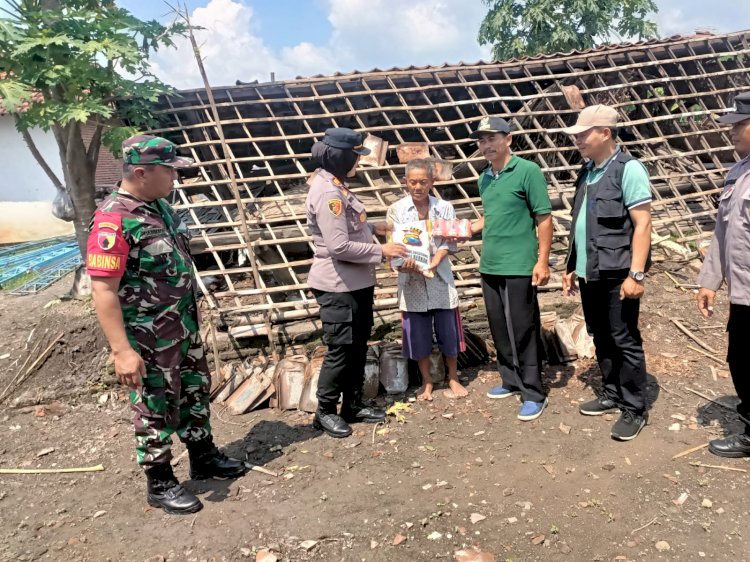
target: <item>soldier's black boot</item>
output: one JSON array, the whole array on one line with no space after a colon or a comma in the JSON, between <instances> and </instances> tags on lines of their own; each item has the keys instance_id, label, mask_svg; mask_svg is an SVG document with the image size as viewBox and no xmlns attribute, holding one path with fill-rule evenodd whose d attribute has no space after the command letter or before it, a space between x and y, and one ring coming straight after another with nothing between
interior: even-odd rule
<instances>
[{"instance_id":1,"label":"soldier's black boot","mask_svg":"<svg viewBox=\"0 0 750 562\"><path fill-rule=\"evenodd\" d=\"M330 412L322 408L318 408L315 414L313 422L314 427L325 432L329 435L336 438L344 438L352 435L352 428L338 414Z\"/></svg>"},{"instance_id":2,"label":"soldier's black boot","mask_svg":"<svg viewBox=\"0 0 750 562\"><path fill-rule=\"evenodd\" d=\"M341 416L347 423L377 423L385 421L386 417L385 411L380 408L366 405L362 400L362 393L359 391L350 396L344 395L344 399L341 410Z\"/></svg>"},{"instance_id":3,"label":"soldier's black boot","mask_svg":"<svg viewBox=\"0 0 750 562\"><path fill-rule=\"evenodd\" d=\"M190 478L194 480L201 480L213 478L238 478L247 473L248 468L242 461L226 456L215 446L210 436L202 440L186 442L190 461Z\"/></svg>"},{"instance_id":4,"label":"soldier's black boot","mask_svg":"<svg viewBox=\"0 0 750 562\"><path fill-rule=\"evenodd\" d=\"M170 463L149 468L145 471L147 479L147 501L150 506L163 509L167 514L188 514L200 511L203 507L201 501L193 494L180 485L174 475Z\"/></svg>"}]
</instances>

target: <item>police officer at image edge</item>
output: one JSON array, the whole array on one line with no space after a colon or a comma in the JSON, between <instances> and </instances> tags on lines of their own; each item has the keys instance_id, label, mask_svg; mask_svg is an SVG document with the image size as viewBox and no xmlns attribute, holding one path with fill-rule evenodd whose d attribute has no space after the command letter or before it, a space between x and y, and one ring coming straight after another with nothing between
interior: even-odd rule
<instances>
[{"instance_id":1,"label":"police officer at image edge","mask_svg":"<svg viewBox=\"0 0 750 562\"><path fill-rule=\"evenodd\" d=\"M349 189L347 178L354 176L360 156L369 154L370 150L364 146L361 133L345 128L327 129L323 140L312 145L312 154L321 166L309 181L310 187L306 202L307 220L316 253L308 277L308 283L320 307L320 316L324 334L323 341L328 347L319 376L317 395L319 405L314 418L314 426L334 437L346 437L353 433L349 423L360 422L376 423L385 420L385 411L365 405L362 400L367 344L373 324L373 305L376 268L385 257L405 256L407 252L404 246L390 243L382 244L373 241L373 228L367 221L365 206ZM340 416L337 410L339 398L343 398ZM385 234L385 226L377 228L379 234Z\"/></svg>"},{"instance_id":2,"label":"police officer at image edge","mask_svg":"<svg viewBox=\"0 0 750 562\"><path fill-rule=\"evenodd\" d=\"M731 137L735 148L742 158L727 173L723 192L720 196L713 239L698 277L700 289L697 297L699 310L705 318L712 316L716 292L726 280L730 305L727 329L728 337L727 361L738 398L737 412L744 425L743 431L710 441L708 450L715 455L729 458L750 456L750 378L748 374L748 361L744 351L750 338L750 245L750 91L735 97L735 110L717 119L719 123L732 126Z\"/></svg>"}]
</instances>

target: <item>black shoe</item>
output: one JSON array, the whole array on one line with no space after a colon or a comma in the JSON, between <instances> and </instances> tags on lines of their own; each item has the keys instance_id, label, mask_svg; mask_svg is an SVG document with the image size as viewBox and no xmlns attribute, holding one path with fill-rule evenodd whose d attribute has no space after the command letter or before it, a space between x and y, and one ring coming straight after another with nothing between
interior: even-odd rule
<instances>
[{"instance_id":1,"label":"black shoe","mask_svg":"<svg viewBox=\"0 0 750 562\"><path fill-rule=\"evenodd\" d=\"M314 427L325 432L329 435L336 438L344 438L350 436L352 433L352 429L343 418L338 415L318 410L315 414L313 424Z\"/></svg>"},{"instance_id":2,"label":"black shoe","mask_svg":"<svg viewBox=\"0 0 750 562\"><path fill-rule=\"evenodd\" d=\"M647 422L643 415L638 415L625 409L618 420L614 425L612 429L611 435L613 439L621 441L628 441L634 439L640 432Z\"/></svg>"},{"instance_id":3,"label":"black shoe","mask_svg":"<svg viewBox=\"0 0 750 562\"><path fill-rule=\"evenodd\" d=\"M620 411L616 403L604 397L600 397L580 405L579 408L579 413L583 415L592 416L597 416Z\"/></svg>"},{"instance_id":4,"label":"black shoe","mask_svg":"<svg viewBox=\"0 0 750 562\"><path fill-rule=\"evenodd\" d=\"M738 458L750 456L750 436L742 433L737 435L731 435L724 439L713 440L709 442L709 451L715 455L730 458Z\"/></svg>"},{"instance_id":5,"label":"black shoe","mask_svg":"<svg viewBox=\"0 0 750 562\"><path fill-rule=\"evenodd\" d=\"M362 422L367 423L375 423L384 422L386 418L386 414L384 410L380 408L368 406L361 402L359 403L355 403L348 406L342 406L341 412L341 416L347 423L358 423Z\"/></svg>"},{"instance_id":6,"label":"black shoe","mask_svg":"<svg viewBox=\"0 0 750 562\"><path fill-rule=\"evenodd\" d=\"M248 472L248 467L241 461L227 456L223 453L214 445L211 437L199 441L186 443L188 450L190 462L190 478L194 480L201 480L213 478L221 478L228 479L239 478Z\"/></svg>"},{"instance_id":7,"label":"black shoe","mask_svg":"<svg viewBox=\"0 0 750 562\"><path fill-rule=\"evenodd\" d=\"M201 501L193 494L181 486L174 476L171 466L167 464L153 467L146 470L147 484L147 501L150 506L163 509L167 514L188 514L200 511L203 507Z\"/></svg>"}]
</instances>

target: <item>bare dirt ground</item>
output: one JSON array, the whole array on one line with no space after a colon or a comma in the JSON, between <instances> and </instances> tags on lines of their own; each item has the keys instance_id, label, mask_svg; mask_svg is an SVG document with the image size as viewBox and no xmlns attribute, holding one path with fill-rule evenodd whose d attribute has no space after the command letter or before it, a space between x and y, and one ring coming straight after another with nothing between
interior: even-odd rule
<instances>
[{"instance_id":1,"label":"bare dirt ground","mask_svg":"<svg viewBox=\"0 0 750 562\"><path fill-rule=\"evenodd\" d=\"M579 416L576 404L590 398L598 376L590 361L547 369L551 403L542 418L528 424L516 420L517 401L489 401L484 393L499 380L491 365L463 374L470 379L468 400L450 401L439 392L433 404L415 404L402 424L391 418L386 432L374 433L372 426L360 426L352 438L337 441L311 429L309 414L264 410L235 418L215 406L212 420L217 441L232 454L279 473L279 478L253 472L236 481L185 482L203 499L206 508L195 516L175 517L147 507L144 497L145 481L135 462L130 416L124 393L103 373L107 352L88 304L54 301L70 284L65 280L39 295L23 297L0 296L0 357L0 393L36 344L40 352L60 334L64 335L49 357L3 406L0 416L0 469L105 466L105 471L86 474L0 475L0 560L170 561L255 560L256 551L268 547L282 560L404 561L453 560L456 551L473 545L501 561L750 560L743 534L748 515L748 461L715 458L703 449L673 461L673 455L740 427L735 413L687 391L691 388L731 407L737 402L725 366L687 347L698 346L675 328L669 317L678 317L722 357L725 352L726 293L720 292L716 317L706 322L698 317L691 290L682 291L663 273L664 265L651 273L642 315L653 403L649 424L637 440L621 444L610 439L611 420ZM665 264L682 283L692 283L695 274L674 264ZM563 301L558 292L542 296L546 308ZM179 477L188 480L186 458L175 467ZM733 469L706 468L692 463L704 463Z\"/></svg>"}]
</instances>

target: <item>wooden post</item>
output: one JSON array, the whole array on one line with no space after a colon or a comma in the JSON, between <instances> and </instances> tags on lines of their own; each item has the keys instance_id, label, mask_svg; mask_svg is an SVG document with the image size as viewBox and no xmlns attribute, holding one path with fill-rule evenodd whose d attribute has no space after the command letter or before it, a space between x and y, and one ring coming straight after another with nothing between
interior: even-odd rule
<instances>
[{"instance_id":1,"label":"wooden post","mask_svg":"<svg viewBox=\"0 0 750 562\"><path fill-rule=\"evenodd\" d=\"M214 122L226 162L226 167L229 177L231 190L238 209L242 232L251 266L256 287L259 289L263 288L263 283L258 270L256 258L247 223L244 206L238 188L230 151L224 133L222 124L213 94L202 59L201 55L190 20L189 10L186 4L183 4L183 12L180 12L179 7L174 11L185 20L195 59L204 84ZM279 359L275 344L271 335L271 328L270 315L265 312L264 317L269 336L268 341L274 360Z\"/></svg>"}]
</instances>

